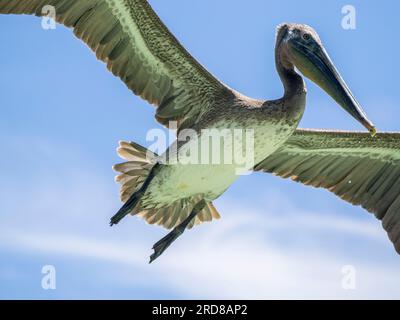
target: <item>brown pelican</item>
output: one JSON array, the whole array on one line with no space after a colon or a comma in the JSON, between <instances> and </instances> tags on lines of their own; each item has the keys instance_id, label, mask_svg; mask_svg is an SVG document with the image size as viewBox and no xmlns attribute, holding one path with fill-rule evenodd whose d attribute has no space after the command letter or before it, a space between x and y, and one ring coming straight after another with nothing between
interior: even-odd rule
<instances>
[{"instance_id":1,"label":"brown pelican","mask_svg":"<svg viewBox=\"0 0 400 320\"><path fill-rule=\"evenodd\" d=\"M167 127L171 121L177 121L178 133L192 128L197 139L204 140L203 129L220 129L252 128L254 145L253 155L254 165L244 168L268 172L313 186L326 188L350 203L362 206L381 220L396 250L400 254L400 133L376 133L374 126L368 119L335 67L315 31L307 25L287 23L278 26L275 52L277 69L284 88L284 94L281 99L266 101L252 99L240 94L219 81L193 58L166 28L145 0L0 0L0 13L45 15L44 5L53 7L57 22L73 29L74 34L85 42L107 66L112 73L117 76L136 94L156 106L156 119ZM121 173L116 179L122 184L121 195L124 205L110 221L115 224L128 214L136 214L148 221L174 230L154 245L150 262L158 257L184 230L202 222L220 217L212 202L224 192L238 176L236 163L198 164L169 161L172 157L161 157L132 142L121 142L117 152L128 161L114 166L115 170ZM298 71L318 85L371 133L296 129L305 109L306 95L305 84ZM175 142L166 153L181 156L193 147L194 139ZM233 151L233 143L228 146L228 151Z\"/></svg>"}]
</instances>

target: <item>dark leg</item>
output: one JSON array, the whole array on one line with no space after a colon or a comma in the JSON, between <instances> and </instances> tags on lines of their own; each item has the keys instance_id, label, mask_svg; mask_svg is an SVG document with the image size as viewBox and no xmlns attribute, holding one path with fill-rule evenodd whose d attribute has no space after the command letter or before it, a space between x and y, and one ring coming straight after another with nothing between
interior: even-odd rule
<instances>
[{"instance_id":1,"label":"dark leg","mask_svg":"<svg viewBox=\"0 0 400 320\"><path fill-rule=\"evenodd\" d=\"M196 204L187 218L181 223L173 229L173 230L160 240L153 246L154 252L150 257L150 263L160 256L171 244L173 242L184 232L187 226L204 207L206 204L205 200L202 200Z\"/></svg>"},{"instance_id":2,"label":"dark leg","mask_svg":"<svg viewBox=\"0 0 400 320\"><path fill-rule=\"evenodd\" d=\"M115 215L111 218L110 225L111 226L115 225L113 224L118 224L137 204L145 192L151 181L154 177L156 175L157 171L160 166L160 164L156 163L152 168L149 173L139 190L133 193L131 196Z\"/></svg>"}]
</instances>

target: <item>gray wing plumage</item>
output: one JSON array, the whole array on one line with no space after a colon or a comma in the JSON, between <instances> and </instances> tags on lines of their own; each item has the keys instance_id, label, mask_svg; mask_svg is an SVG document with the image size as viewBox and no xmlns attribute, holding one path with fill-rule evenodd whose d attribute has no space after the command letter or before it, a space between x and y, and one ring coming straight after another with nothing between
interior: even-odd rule
<instances>
[{"instance_id":1,"label":"gray wing plumage","mask_svg":"<svg viewBox=\"0 0 400 320\"><path fill-rule=\"evenodd\" d=\"M227 87L215 78L188 53L168 30L145 0L0 0L0 14L32 14L40 17L48 13L42 9L49 5L55 8L57 22L73 29L74 34L85 42L96 54L97 58L105 62L112 73L120 78L133 92L149 102L157 106L156 119L166 126L170 120L176 120L180 123L188 121L193 121L206 110L220 97L229 91Z\"/></svg>"},{"instance_id":2,"label":"gray wing plumage","mask_svg":"<svg viewBox=\"0 0 400 320\"><path fill-rule=\"evenodd\" d=\"M324 188L332 192L344 200L355 205L360 205L381 220L383 225L395 247L396 251L400 254L400 133L381 133L372 138L368 133L313 130L297 130L291 138L279 149L256 166L254 170L269 172L284 178L291 178L295 181L311 186Z\"/></svg>"}]
</instances>

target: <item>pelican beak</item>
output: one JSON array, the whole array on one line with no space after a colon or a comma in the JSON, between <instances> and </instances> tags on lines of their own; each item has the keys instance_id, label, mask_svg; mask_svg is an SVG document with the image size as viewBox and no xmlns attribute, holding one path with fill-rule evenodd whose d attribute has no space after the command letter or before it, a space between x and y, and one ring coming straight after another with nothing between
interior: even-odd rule
<instances>
[{"instance_id":1,"label":"pelican beak","mask_svg":"<svg viewBox=\"0 0 400 320\"><path fill-rule=\"evenodd\" d=\"M373 137L377 133L374 125L367 117L362 108L353 95L334 65L328 54L323 46L316 42L312 43L312 45L307 45L298 41L293 41L290 45L291 50L290 50L295 66L308 78L314 82L326 92L344 109L358 121L367 129L368 129Z\"/></svg>"}]
</instances>

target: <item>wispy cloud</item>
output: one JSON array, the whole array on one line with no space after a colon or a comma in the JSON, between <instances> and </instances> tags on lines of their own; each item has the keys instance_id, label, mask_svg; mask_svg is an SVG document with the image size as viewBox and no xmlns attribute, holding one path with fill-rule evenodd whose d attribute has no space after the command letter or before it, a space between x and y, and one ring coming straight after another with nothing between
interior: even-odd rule
<instances>
[{"instance_id":1,"label":"wispy cloud","mask_svg":"<svg viewBox=\"0 0 400 320\"><path fill-rule=\"evenodd\" d=\"M135 286L139 281L143 286L154 287L176 293L186 298L400 298L399 263L394 259L375 260L372 256L354 254L354 248L363 250L372 244L379 250L395 255L378 222L372 219L362 220L330 213L316 213L305 210L280 191L274 191L268 199L275 199L261 209L244 207L228 196L218 201L218 208L223 216L220 221L205 224L185 233L170 249L152 265L147 264L151 245L166 232L130 217L116 228L108 228L107 218L119 204L110 179L94 169L89 159L75 150L74 155L79 166L74 168L69 167L68 173L58 175L58 179L53 180L48 178L54 174L51 169L43 175L43 182L35 181L35 188L24 194L22 202L18 192L11 192L3 202L0 230L0 248L22 253L52 257L59 256L65 261L74 261L78 259L81 263L96 261L98 266L113 265L107 269L114 285ZM356 290L344 290L341 286L343 265L352 264L357 272ZM17 191L21 183L11 181L7 187ZM135 272L126 272L127 268ZM114 270L126 270L121 273ZM52 146L47 150L54 150Z\"/></svg>"},{"instance_id":2,"label":"wispy cloud","mask_svg":"<svg viewBox=\"0 0 400 320\"><path fill-rule=\"evenodd\" d=\"M344 257L331 255L316 245L310 252L307 247L297 247L288 249L280 245L264 243L263 238L265 230L261 227L254 226L253 231L237 232L245 219L239 214L233 214L226 224L220 222L212 226L186 234L153 265L148 265L146 260L149 254L148 241L126 239L122 241L108 241L102 237L90 237L73 233L22 233L17 230L2 231L0 238L1 245L30 252L56 254L67 260L72 258L91 259L115 264L114 270L126 266L134 267L135 273L125 276L120 281L134 284L143 277L158 283L172 291L178 291L185 297L208 298L366 298L399 297L400 280L394 267L377 263L367 263L355 260L351 261L357 271L357 288L353 291L344 290L341 286L342 277L341 268L350 262ZM375 291L376 287L385 287L384 291ZM332 232L328 227L321 231Z\"/></svg>"}]
</instances>

